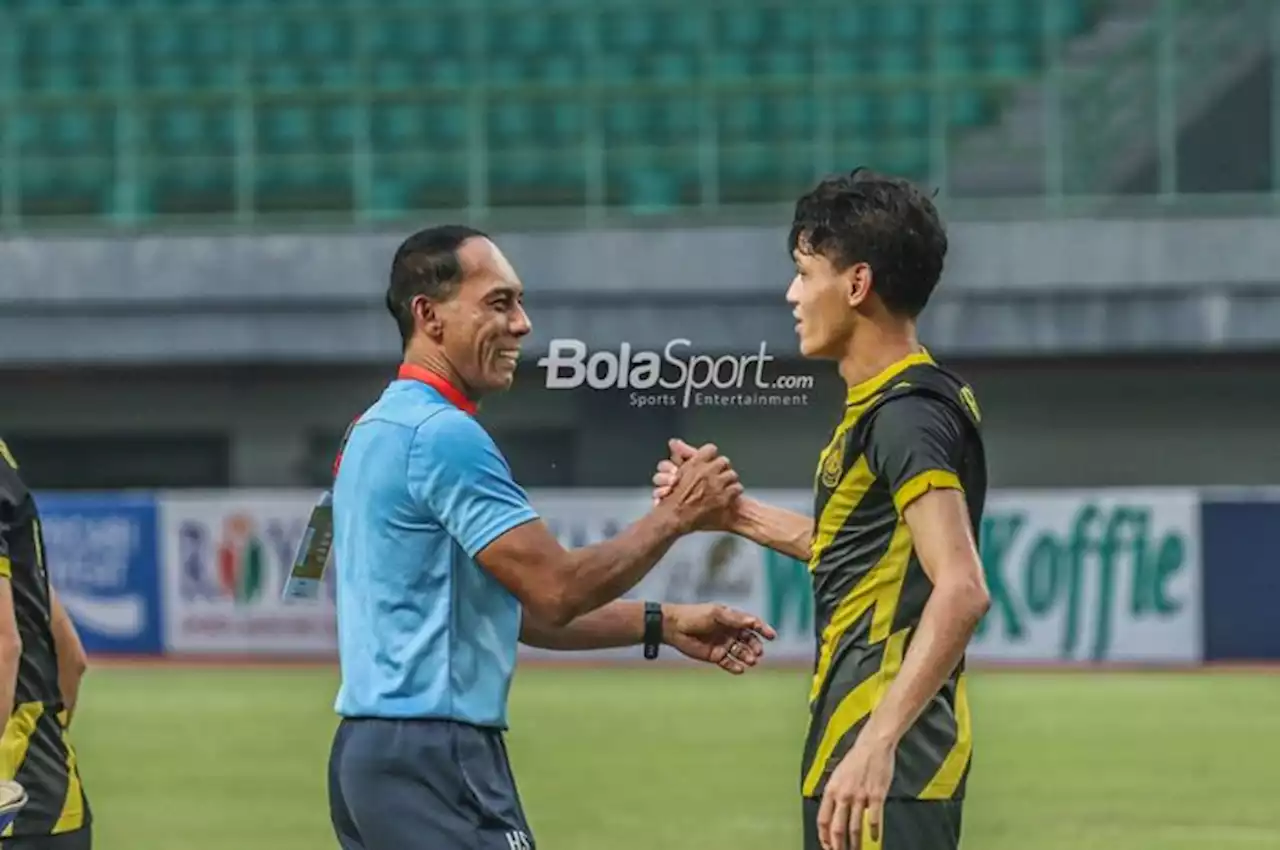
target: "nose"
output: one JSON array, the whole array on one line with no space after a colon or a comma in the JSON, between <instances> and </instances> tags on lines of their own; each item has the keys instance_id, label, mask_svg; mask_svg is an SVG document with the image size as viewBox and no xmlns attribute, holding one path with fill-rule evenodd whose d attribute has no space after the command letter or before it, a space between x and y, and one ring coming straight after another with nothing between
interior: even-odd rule
<instances>
[{"instance_id":1,"label":"nose","mask_svg":"<svg viewBox=\"0 0 1280 850\"><path fill-rule=\"evenodd\" d=\"M799 275L795 275L792 279L788 287L785 297L788 304L795 305L799 304L800 279Z\"/></svg>"},{"instance_id":2,"label":"nose","mask_svg":"<svg viewBox=\"0 0 1280 850\"><path fill-rule=\"evenodd\" d=\"M531 332L532 327L528 314L522 304L517 304L512 314L512 318L510 326L510 332L517 337L521 337Z\"/></svg>"}]
</instances>

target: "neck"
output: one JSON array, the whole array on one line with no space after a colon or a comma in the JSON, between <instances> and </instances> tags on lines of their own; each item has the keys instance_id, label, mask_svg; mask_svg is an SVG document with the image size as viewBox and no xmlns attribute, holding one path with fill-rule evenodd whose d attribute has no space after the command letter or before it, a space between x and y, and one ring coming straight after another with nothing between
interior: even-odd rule
<instances>
[{"instance_id":1,"label":"neck","mask_svg":"<svg viewBox=\"0 0 1280 850\"><path fill-rule=\"evenodd\" d=\"M917 337L914 322L907 321L893 324L866 322L864 326L856 328L849 340L845 353L839 361L838 370L847 387L852 388L877 375L896 362L922 350Z\"/></svg>"},{"instance_id":2,"label":"neck","mask_svg":"<svg viewBox=\"0 0 1280 850\"><path fill-rule=\"evenodd\" d=\"M434 373L462 392L465 397L473 401L478 401L478 395L462 378L459 372L451 363L443 351L438 348L429 348L411 345L406 351L402 362L407 365L415 366Z\"/></svg>"}]
</instances>

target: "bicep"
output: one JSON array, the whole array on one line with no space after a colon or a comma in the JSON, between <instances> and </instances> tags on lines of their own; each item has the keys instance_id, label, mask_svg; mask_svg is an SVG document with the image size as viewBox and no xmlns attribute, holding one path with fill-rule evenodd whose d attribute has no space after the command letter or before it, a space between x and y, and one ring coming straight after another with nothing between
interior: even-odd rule
<instances>
[{"instance_id":1,"label":"bicep","mask_svg":"<svg viewBox=\"0 0 1280 850\"><path fill-rule=\"evenodd\" d=\"M11 577L9 571L5 571L0 580L0 654L13 654L20 650L21 640L17 622Z\"/></svg>"},{"instance_id":2,"label":"bicep","mask_svg":"<svg viewBox=\"0 0 1280 850\"><path fill-rule=\"evenodd\" d=\"M536 518L504 532L474 555L476 562L526 605L535 618L543 616L546 602L554 595L557 567L568 554L541 519Z\"/></svg>"},{"instance_id":3,"label":"bicep","mask_svg":"<svg viewBox=\"0 0 1280 850\"><path fill-rule=\"evenodd\" d=\"M51 613L51 627L55 644L55 650L59 657L70 659L81 659L84 655L83 647L73 622L55 592L51 587L50 591Z\"/></svg>"},{"instance_id":4,"label":"bicep","mask_svg":"<svg viewBox=\"0 0 1280 850\"><path fill-rule=\"evenodd\" d=\"M903 518L911 533L914 549L923 569L935 586L945 583L962 583L985 587L985 578L976 541L973 534L970 514L963 492L957 489L943 488L925 492L910 503L903 513Z\"/></svg>"}]
</instances>

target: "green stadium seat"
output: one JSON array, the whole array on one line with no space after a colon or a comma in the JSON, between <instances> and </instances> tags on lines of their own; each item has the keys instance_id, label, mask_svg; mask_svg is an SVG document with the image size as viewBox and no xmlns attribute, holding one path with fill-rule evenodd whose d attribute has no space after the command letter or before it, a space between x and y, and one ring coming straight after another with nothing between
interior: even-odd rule
<instances>
[{"instance_id":1,"label":"green stadium seat","mask_svg":"<svg viewBox=\"0 0 1280 850\"><path fill-rule=\"evenodd\" d=\"M717 44L722 47L737 49L752 48L762 44L772 35L766 30L764 17L760 10L745 8L730 8L717 15Z\"/></svg>"},{"instance_id":2,"label":"green stadium seat","mask_svg":"<svg viewBox=\"0 0 1280 850\"><path fill-rule=\"evenodd\" d=\"M975 30L975 11L971 0L953 0L934 7L939 35L945 45L949 46L964 42L972 36Z\"/></svg>"},{"instance_id":3,"label":"green stadium seat","mask_svg":"<svg viewBox=\"0 0 1280 850\"><path fill-rule=\"evenodd\" d=\"M107 160L72 162L34 158L25 161L19 175L19 214L27 218L62 217L98 218L109 214L113 206L114 184L112 178L112 164Z\"/></svg>"},{"instance_id":4,"label":"green stadium seat","mask_svg":"<svg viewBox=\"0 0 1280 850\"><path fill-rule=\"evenodd\" d=\"M785 96L768 96L764 101L766 133L768 137L783 140L796 140L809 141L813 139L818 130L816 105L811 96Z\"/></svg>"},{"instance_id":5,"label":"green stadium seat","mask_svg":"<svg viewBox=\"0 0 1280 850\"><path fill-rule=\"evenodd\" d=\"M861 3L836 4L829 21L829 45L834 50L859 50L876 34L873 8Z\"/></svg>"},{"instance_id":6,"label":"green stadium seat","mask_svg":"<svg viewBox=\"0 0 1280 850\"><path fill-rule=\"evenodd\" d=\"M929 168L928 140L917 137L899 137L884 144L878 151L877 162L873 167L922 182L927 180Z\"/></svg>"},{"instance_id":7,"label":"green stadium seat","mask_svg":"<svg viewBox=\"0 0 1280 850\"><path fill-rule=\"evenodd\" d=\"M670 45L686 50L698 50L710 42L710 30L709 15L694 7L669 12L665 10L659 13L660 27Z\"/></svg>"},{"instance_id":8,"label":"green stadium seat","mask_svg":"<svg viewBox=\"0 0 1280 850\"><path fill-rule=\"evenodd\" d=\"M546 153L538 155L495 156L489 161L492 179L489 205L496 207L525 207L582 206L586 201L586 172L583 158Z\"/></svg>"},{"instance_id":9,"label":"green stadium seat","mask_svg":"<svg viewBox=\"0 0 1280 850\"><path fill-rule=\"evenodd\" d=\"M229 105L217 107L181 103L152 110L147 113L142 126L151 150L163 156L209 155L214 156L232 156L235 150L236 130L234 107Z\"/></svg>"},{"instance_id":10,"label":"green stadium seat","mask_svg":"<svg viewBox=\"0 0 1280 850\"><path fill-rule=\"evenodd\" d=\"M866 80L862 75L868 68L868 57L858 50L839 48L825 54L823 63L820 67L820 71L827 76L836 78L854 80Z\"/></svg>"},{"instance_id":11,"label":"green stadium seat","mask_svg":"<svg viewBox=\"0 0 1280 850\"><path fill-rule=\"evenodd\" d=\"M422 210L443 210L464 208L467 204L469 175L465 160L454 157L430 154L410 160L386 160L374 164L380 173L376 176L391 175L403 182L405 188L404 201L405 209Z\"/></svg>"},{"instance_id":12,"label":"green stadium seat","mask_svg":"<svg viewBox=\"0 0 1280 850\"><path fill-rule=\"evenodd\" d=\"M724 151L721 156L719 177L721 202L728 204L743 204L766 203L782 198L793 198L812 184L815 174L812 152L806 145L782 148L765 145L751 145Z\"/></svg>"},{"instance_id":13,"label":"green stadium seat","mask_svg":"<svg viewBox=\"0 0 1280 850\"><path fill-rule=\"evenodd\" d=\"M371 211L377 214L386 214L395 215L405 211L406 188L403 181L382 179L373 181L371 189L372 196L369 202L371 206Z\"/></svg>"},{"instance_id":14,"label":"green stadium seat","mask_svg":"<svg viewBox=\"0 0 1280 850\"><path fill-rule=\"evenodd\" d=\"M815 43L814 28L815 10L802 7L769 10L765 28L768 34L767 43L794 49L808 50Z\"/></svg>"},{"instance_id":15,"label":"green stadium seat","mask_svg":"<svg viewBox=\"0 0 1280 850\"><path fill-rule=\"evenodd\" d=\"M989 35L1000 37L1033 37L1037 36L1035 19L1031 5L1022 0L987 0L986 4L987 10L985 31Z\"/></svg>"},{"instance_id":16,"label":"green stadium seat","mask_svg":"<svg viewBox=\"0 0 1280 850\"><path fill-rule=\"evenodd\" d=\"M953 126L968 127L980 125L986 121L987 108L983 96L978 92L971 90L962 90L950 94L948 99L949 111L949 121Z\"/></svg>"},{"instance_id":17,"label":"green stadium seat","mask_svg":"<svg viewBox=\"0 0 1280 850\"><path fill-rule=\"evenodd\" d=\"M880 25L881 37L891 42L913 45L918 45L929 35L924 7L901 0L895 2L890 2L880 7Z\"/></svg>"},{"instance_id":18,"label":"green stadium seat","mask_svg":"<svg viewBox=\"0 0 1280 850\"><path fill-rule=\"evenodd\" d=\"M636 58L626 54L606 54L598 57L597 76L600 82L611 85L626 84L631 83L637 79L639 68Z\"/></svg>"},{"instance_id":19,"label":"green stadium seat","mask_svg":"<svg viewBox=\"0 0 1280 850\"><path fill-rule=\"evenodd\" d=\"M930 127L930 99L927 93L920 91L910 91L900 93L890 98L887 123L892 130L897 133L927 134Z\"/></svg>"},{"instance_id":20,"label":"green stadium seat","mask_svg":"<svg viewBox=\"0 0 1280 850\"><path fill-rule=\"evenodd\" d=\"M1022 75L1027 73L1031 68L1031 56L1027 44L1021 41L1001 41L994 45L990 58L989 70L1007 74Z\"/></svg>"},{"instance_id":21,"label":"green stadium seat","mask_svg":"<svg viewBox=\"0 0 1280 850\"><path fill-rule=\"evenodd\" d=\"M792 80L808 77L812 72L812 53L795 50L773 50L764 54L760 69L762 75L777 80Z\"/></svg>"},{"instance_id":22,"label":"green stadium seat","mask_svg":"<svg viewBox=\"0 0 1280 850\"><path fill-rule=\"evenodd\" d=\"M636 66L637 78L663 85L682 86L693 85L698 73L698 58L695 54L670 52L663 51L651 53L641 58Z\"/></svg>"},{"instance_id":23,"label":"green stadium seat","mask_svg":"<svg viewBox=\"0 0 1280 850\"><path fill-rule=\"evenodd\" d=\"M965 75L973 72L976 64L975 58L970 45L963 42L949 42L940 46L937 56L937 61L940 69L944 74L953 75Z\"/></svg>"},{"instance_id":24,"label":"green stadium seat","mask_svg":"<svg viewBox=\"0 0 1280 850\"><path fill-rule=\"evenodd\" d=\"M659 35L662 31L662 22L646 10L640 9L632 9L623 11L609 11L600 16L599 25L596 31L601 47L604 51L620 50L629 53L643 53L660 47Z\"/></svg>"},{"instance_id":25,"label":"green stadium seat","mask_svg":"<svg viewBox=\"0 0 1280 850\"><path fill-rule=\"evenodd\" d=\"M390 211L463 206L483 173L488 202L495 206L586 203L586 163L602 161L583 148L594 126L602 143L604 203L642 211L703 202L701 168L718 161L721 203L777 202L813 180L816 148L827 165L852 166L848 158L927 177L936 104L956 133L997 119L1000 91L1039 72L1045 23L1072 35L1087 26L1091 2L1062 0L1060 20L1049 20L1036 0L861 0L792 6L772 0L713 3L547 4L538 0L451 0L10 0L5 8L35 11L11 20L18 142L23 155L85 163L80 173L39 172L21 185L35 197L33 210L111 210L116 194L117 110L134 110L143 183L119 190L119 200L135 191L159 212L233 212L242 103L253 110L254 182L262 210L302 211L311 201L328 210L359 202ZM371 159L352 160L366 125ZM51 193L64 188L72 201L60 208ZM100 178L105 185L86 193L80 183ZM353 161L373 169L356 181ZM253 17L221 17L232 9Z\"/></svg>"},{"instance_id":26,"label":"green stadium seat","mask_svg":"<svg viewBox=\"0 0 1280 850\"><path fill-rule=\"evenodd\" d=\"M714 58L714 74L717 79L730 82L750 79L750 70L752 62L752 54L745 52L720 52Z\"/></svg>"},{"instance_id":27,"label":"green stadium seat","mask_svg":"<svg viewBox=\"0 0 1280 850\"><path fill-rule=\"evenodd\" d=\"M831 104L831 119L837 136L848 135L868 135L878 123L878 98L874 95L861 93L836 95Z\"/></svg>"},{"instance_id":28,"label":"green stadium seat","mask_svg":"<svg viewBox=\"0 0 1280 850\"><path fill-rule=\"evenodd\" d=\"M261 213L298 213L335 212L352 208L354 191L351 171L348 163L337 164L323 159L291 159L266 162L267 167L260 171L255 186L254 206Z\"/></svg>"},{"instance_id":29,"label":"green stadium seat","mask_svg":"<svg viewBox=\"0 0 1280 850\"><path fill-rule=\"evenodd\" d=\"M717 126L719 135L725 142L732 143L736 140L751 142L760 140L765 131L765 112L762 98L754 95L729 97L720 102Z\"/></svg>"},{"instance_id":30,"label":"green stadium seat","mask_svg":"<svg viewBox=\"0 0 1280 850\"><path fill-rule=\"evenodd\" d=\"M414 78L414 69L411 61L400 59L380 59L371 59L370 83L375 89L384 90L407 90L412 86Z\"/></svg>"},{"instance_id":31,"label":"green stadium seat","mask_svg":"<svg viewBox=\"0 0 1280 850\"><path fill-rule=\"evenodd\" d=\"M527 148L533 144L534 110L535 104L521 100L507 100L490 107L487 121L488 131L488 143L490 148Z\"/></svg>"},{"instance_id":32,"label":"green stadium seat","mask_svg":"<svg viewBox=\"0 0 1280 850\"><path fill-rule=\"evenodd\" d=\"M928 69L924 56L916 47L904 45L887 45L875 54L874 67L879 74L889 77L922 73Z\"/></svg>"}]
</instances>

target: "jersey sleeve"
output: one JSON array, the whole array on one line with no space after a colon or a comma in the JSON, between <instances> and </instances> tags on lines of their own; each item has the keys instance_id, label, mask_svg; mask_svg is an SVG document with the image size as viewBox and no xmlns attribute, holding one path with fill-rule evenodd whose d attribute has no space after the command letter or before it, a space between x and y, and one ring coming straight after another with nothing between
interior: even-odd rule
<instances>
[{"instance_id":1,"label":"jersey sleeve","mask_svg":"<svg viewBox=\"0 0 1280 850\"><path fill-rule=\"evenodd\" d=\"M450 411L435 416L416 430L409 454L409 484L411 493L417 502L436 516L447 531L472 558L506 531L538 518L525 492L514 480L507 462L490 436L478 422L460 411Z\"/></svg>"},{"instance_id":2,"label":"jersey sleeve","mask_svg":"<svg viewBox=\"0 0 1280 850\"><path fill-rule=\"evenodd\" d=\"M897 511L901 514L915 499L932 489L963 489L960 472L964 449L965 425L959 413L941 401L923 395L909 395L888 402L874 414L867 440L866 455L870 470L889 485Z\"/></svg>"}]
</instances>

